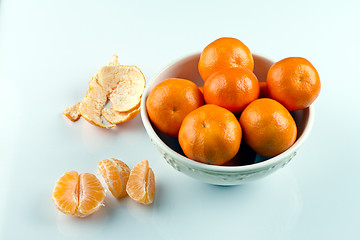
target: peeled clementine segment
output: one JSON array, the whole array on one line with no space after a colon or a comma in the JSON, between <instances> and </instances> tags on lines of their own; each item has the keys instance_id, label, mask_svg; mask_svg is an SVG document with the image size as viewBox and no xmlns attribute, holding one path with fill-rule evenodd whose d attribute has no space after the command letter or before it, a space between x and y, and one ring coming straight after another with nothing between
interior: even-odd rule
<instances>
[{"instance_id":1,"label":"peeled clementine segment","mask_svg":"<svg viewBox=\"0 0 360 240\"><path fill-rule=\"evenodd\" d=\"M126 186L129 176L130 172L130 168L123 162L119 160L114 158L109 158L111 159L105 159L99 162L98 165L99 172L100 172L108 188L113 195L114 197L119 198L123 197L127 195L126 190Z\"/></svg>"},{"instance_id":2,"label":"peeled clementine segment","mask_svg":"<svg viewBox=\"0 0 360 240\"><path fill-rule=\"evenodd\" d=\"M70 107L65 109L63 112L64 115L72 121L77 121L81 116L80 111L79 113L79 108L80 102L77 103Z\"/></svg>"},{"instance_id":3,"label":"peeled clementine segment","mask_svg":"<svg viewBox=\"0 0 360 240\"><path fill-rule=\"evenodd\" d=\"M105 190L102 186L100 182L95 175L88 173L79 174L75 171L69 171L64 174L57 182L53 190L52 199L57 209L62 212L66 214L75 216L84 217L89 215L97 211L103 204L105 197Z\"/></svg>"},{"instance_id":4,"label":"peeled clementine segment","mask_svg":"<svg viewBox=\"0 0 360 240\"><path fill-rule=\"evenodd\" d=\"M134 200L140 203L147 205L152 203L154 198L155 192L155 179L154 174L152 170L149 166L148 160L144 160L140 162L131 170L127 185L126 186L126 190L129 196Z\"/></svg>"},{"instance_id":5,"label":"peeled clementine segment","mask_svg":"<svg viewBox=\"0 0 360 240\"><path fill-rule=\"evenodd\" d=\"M140 111L140 101L139 104L132 110L125 112L119 112L112 108L104 108L102 111L102 116L109 122L113 124L117 124L128 121L136 117L137 115Z\"/></svg>"},{"instance_id":6,"label":"peeled clementine segment","mask_svg":"<svg viewBox=\"0 0 360 240\"><path fill-rule=\"evenodd\" d=\"M105 190L99 180L95 175L88 173L84 173L79 175L79 199L78 212L78 216L83 217L87 216L97 211L103 204L105 197Z\"/></svg>"},{"instance_id":7,"label":"peeled clementine segment","mask_svg":"<svg viewBox=\"0 0 360 240\"><path fill-rule=\"evenodd\" d=\"M57 209L65 214L74 215L77 213L78 205L78 190L79 174L75 171L69 171L64 174L57 182L53 191L52 199Z\"/></svg>"}]
</instances>

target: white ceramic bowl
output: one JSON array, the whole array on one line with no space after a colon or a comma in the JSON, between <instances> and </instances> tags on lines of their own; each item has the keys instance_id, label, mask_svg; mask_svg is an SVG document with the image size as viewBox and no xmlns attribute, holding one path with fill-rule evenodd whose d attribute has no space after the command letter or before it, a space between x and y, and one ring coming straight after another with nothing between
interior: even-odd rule
<instances>
[{"instance_id":1,"label":"white ceramic bowl","mask_svg":"<svg viewBox=\"0 0 360 240\"><path fill-rule=\"evenodd\" d=\"M314 116L314 107L312 106L303 110L292 112L294 118L297 125L298 133L297 139L293 146L286 151L274 157L266 159L260 156L255 154L249 164L238 166L218 166L205 164L191 160L183 154L178 142L177 138L170 137L158 131L151 123L147 114L145 105L146 99L153 88L159 83L169 78L182 78L191 80L201 87L203 83L197 69L200 53L196 53L185 57L174 62L164 69L149 82L142 97L141 108L141 117L145 128L151 140L163 156L167 163L177 170L189 176L204 182L217 185L236 185L245 183L262 178L285 166L296 154L298 150L310 133L313 124ZM269 68L274 62L259 55L253 54L255 66L253 71L260 81L266 81L266 75Z\"/></svg>"}]
</instances>

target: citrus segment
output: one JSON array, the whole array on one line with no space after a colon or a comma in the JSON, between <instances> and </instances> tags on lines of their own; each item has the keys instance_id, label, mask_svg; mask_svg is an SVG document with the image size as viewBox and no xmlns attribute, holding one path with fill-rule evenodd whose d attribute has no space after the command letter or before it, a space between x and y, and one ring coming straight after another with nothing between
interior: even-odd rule
<instances>
[{"instance_id":1,"label":"citrus segment","mask_svg":"<svg viewBox=\"0 0 360 240\"><path fill-rule=\"evenodd\" d=\"M79 178L79 174L75 171L68 171L64 175L60 177L56 184L52 195L52 199L57 209L65 214L74 215L77 213L78 207L78 191L79 183L78 185Z\"/></svg>"},{"instance_id":2,"label":"citrus segment","mask_svg":"<svg viewBox=\"0 0 360 240\"><path fill-rule=\"evenodd\" d=\"M100 182L95 175L89 173L79 174L75 171L69 171L62 176L57 182L53 190L52 199L57 209L65 214L82 217L88 216L98 210L102 205L105 198L105 191Z\"/></svg>"},{"instance_id":3,"label":"citrus segment","mask_svg":"<svg viewBox=\"0 0 360 240\"><path fill-rule=\"evenodd\" d=\"M154 174L152 170L149 166L148 160L144 160L140 162L131 170L127 185L126 186L126 190L129 196L134 200L140 203L147 205L152 203L154 198L155 192L155 179Z\"/></svg>"},{"instance_id":4,"label":"citrus segment","mask_svg":"<svg viewBox=\"0 0 360 240\"><path fill-rule=\"evenodd\" d=\"M130 168L123 162L117 159L111 158L109 159L105 159L99 162L98 165L99 172L100 172L108 188L113 195L114 197L119 198L126 196L126 186L129 176L130 172Z\"/></svg>"},{"instance_id":5,"label":"citrus segment","mask_svg":"<svg viewBox=\"0 0 360 240\"><path fill-rule=\"evenodd\" d=\"M82 217L87 216L97 211L103 204L105 197L105 190L101 184L99 180L95 175L88 173L84 173L79 175L79 199L78 212L78 216Z\"/></svg>"}]
</instances>

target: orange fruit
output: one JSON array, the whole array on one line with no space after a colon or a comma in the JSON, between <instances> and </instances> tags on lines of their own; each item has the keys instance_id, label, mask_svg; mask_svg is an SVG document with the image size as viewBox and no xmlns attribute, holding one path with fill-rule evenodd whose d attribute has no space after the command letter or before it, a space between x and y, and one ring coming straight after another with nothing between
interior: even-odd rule
<instances>
[{"instance_id":1,"label":"orange fruit","mask_svg":"<svg viewBox=\"0 0 360 240\"><path fill-rule=\"evenodd\" d=\"M149 166L148 160L143 160L136 165L131 171L126 187L126 191L131 198L136 201L147 205L152 203L154 198L155 192L155 179L154 174L152 170Z\"/></svg>"},{"instance_id":2,"label":"orange fruit","mask_svg":"<svg viewBox=\"0 0 360 240\"><path fill-rule=\"evenodd\" d=\"M260 89L259 87L259 83L254 73L249 70L245 68L233 68L231 69L221 70L213 74L209 77L207 79L204 86L204 99L207 104L214 104L223 107L232 112L237 113L241 111L251 102L258 98Z\"/></svg>"},{"instance_id":3,"label":"orange fruit","mask_svg":"<svg viewBox=\"0 0 360 240\"><path fill-rule=\"evenodd\" d=\"M151 121L156 127L160 131L170 136L176 137L180 128L182 122L186 115L195 109L203 105L204 103L203 96L196 84L188 80L172 78L159 83L150 93L146 101L146 109Z\"/></svg>"},{"instance_id":4,"label":"orange fruit","mask_svg":"<svg viewBox=\"0 0 360 240\"><path fill-rule=\"evenodd\" d=\"M130 168L123 162L117 159L111 158L110 159L106 159L102 160L97 164L98 166L99 171L101 174L108 188L113 195L114 197L119 198L123 197L127 195L126 190L126 186L129 176L130 172Z\"/></svg>"},{"instance_id":5,"label":"orange fruit","mask_svg":"<svg viewBox=\"0 0 360 240\"><path fill-rule=\"evenodd\" d=\"M260 90L259 98L270 98L269 92L268 91L268 87L266 82L259 82Z\"/></svg>"},{"instance_id":6,"label":"orange fruit","mask_svg":"<svg viewBox=\"0 0 360 240\"><path fill-rule=\"evenodd\" d=\"M209 76L218 71L231 68L238 68L242 67L247 68L252 72L254 68L254 61L251 53L248 47L239 40L235 38L222 37L216 40L211 43L205 47L201 54L200 59L198 65L198 69L201 76L205 82Z\"/></svg>"},{"instance_id":7,"label":"orange fruit","mask_svg":"<svg viewBox=\"0 0 360 240\"><path fill-rule=\"evenodd\" d=\"M242 133L240 125L234 114L224 108L215 105L209 104L198 108L187 115L184 120L181 126L178 139L181 147L185 155L190 159L204 163L216 165L221 165L234 157L238 151L241 143Z\"/></svg>"},{"instance_id":8,"label":"orange fruit","mask_svg":"<svg viewBox=\"0 0 360 240\"><path fill-rule=\"evenodd\" d=\"M267 83L270 96L285 106L288 110L293 111L303 109L311 105L319 95L321 87L320 78L318 73L314 66L306 59L298 57L291 57L282 60L272 65L267 74Z\"/></svg>"},{"instance_id":9,"label":"orange fruit","mask_svg":"<svg viewBox=\"0 0 360 240\"><path fill-rule=\"evenodd\" d=\"M242 128L244 138L246 142L254 151L263 156L272 157L283 152L293 145L296 139L297 129L294 119L286 108L278 102L272 99L267 98L263 98L254 101L245 108L240 117L240 124Z\"/></svg>"},{"instance_id":10,"label":"orange fruit","mask_svg":"<svg viewBox=\"0 0 360 240\"><path fill-rule=\"evenodd\" d=\"M88 173L79 174L75 171L69 171L64 174L57 182L53 190L52 199L57 209L66 214L75 216L84 217L89 215L97 211L103 204L105 197L105 190L95 175Z\"/></svg>"}]
</instances>

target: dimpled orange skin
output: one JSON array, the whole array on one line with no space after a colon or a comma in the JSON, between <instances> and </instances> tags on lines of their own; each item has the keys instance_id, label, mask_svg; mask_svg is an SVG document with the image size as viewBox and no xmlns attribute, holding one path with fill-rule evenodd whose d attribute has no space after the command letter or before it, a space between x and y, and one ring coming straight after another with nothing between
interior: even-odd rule
<instances>
[{"instance_id":1,"label":"dimpled orange skin","mask_svg":"<svg viewBox=\"0 0 360 240\"><path fill-rule=\"evenodd\" d=\"M263 156L269 157L273 157L283 152L292 146L296 139L297 129L295 122L288 110L275 100L267 98L262 98L257 100L256 100L249 104L242 113L240 117L240 123L243 133L243 137L246 142L254 151Z\"/></svg>"},{"instance_id":2,"label":"dimpled orange skin","mask_svg":"<svg viewBox=\"0 0 360 240\"><path fill-rule=\"evenodd\" d=\"M242 67L247 68L252 72L254 68L254 61L251 53L248 47L239 40L235 38L222 37L216 40L211 43L205 47L201 54L200 59L198 65L198 69L203 81L207 82L206 81L209 76L218 71L223 69L236 68Z\"/></svg>"},{"instance_id":3,"label":"dimpled orange skin","mask_svg":"<svg viewBox=\"0 0 360 240\"><path fill-rule=\"evenodd\" d=\"M242 133L240 125L234 114L224 108L220 107L216 105L208 104L197 109L188 114L184 120L181 126L178 137L181 148L187 157L196 161L208 164L217 165L221 165L234 157L237 153L241 144Z\"/></svg>"},{"instance_id":4,"label":"dimpled orange skin","mask_svg":"<svg viewBox=\"0 0 360 240\"><path fill-rule=\"evenodd\" d=\"M275 63L269 70L267 76L267 82L269 94L272 98L278 101L286 107L290 111L300 110L310 106L318 96L320 92L321 86L319 74L313 65L306 59L298 57L290 57Z\"/></svg>"},{"instance_id":5,"label":"dimpled orange skin","mask_svg":"<svg viewBox=\"0 0 360 240\"><path fill-rule=\"evenodd\" d=\"M150 93L146 101L146 109L151 121L156 127L160 131L170 136L177 137L182 122L187 114L204 104L203 96L197 85L189 80L172 78L159 83Z\"/></svg>"},{"instance_id":6,"label":"dimpled orange skin","mask_svg":"<svg viewBox=\"0 0 360 240\"><path fill-rule=\"evenodd\" d=\"M260 90L259 83L254 73L249 70L245 68L232 68L234 69L221 70L211 75L207 80L204 85L204 99L207 104L214 104L225 108L230 111L234 113L238 113L242 111L248 104L257 99L258 99Z\"/></svg>"}]
</instances>

